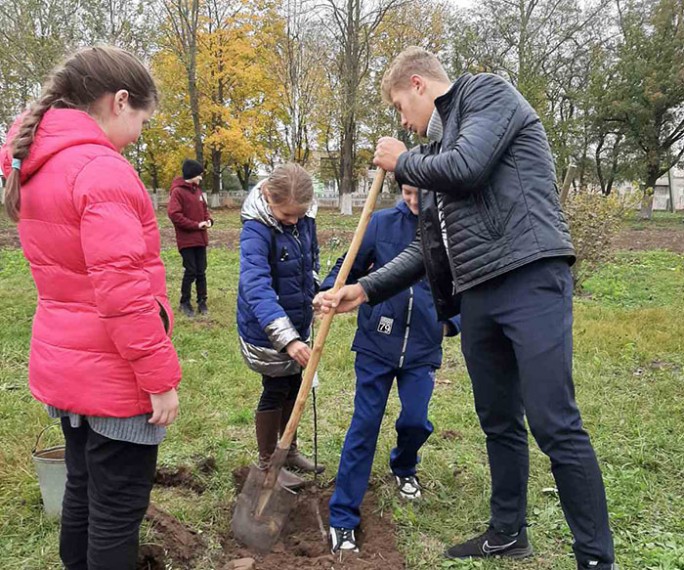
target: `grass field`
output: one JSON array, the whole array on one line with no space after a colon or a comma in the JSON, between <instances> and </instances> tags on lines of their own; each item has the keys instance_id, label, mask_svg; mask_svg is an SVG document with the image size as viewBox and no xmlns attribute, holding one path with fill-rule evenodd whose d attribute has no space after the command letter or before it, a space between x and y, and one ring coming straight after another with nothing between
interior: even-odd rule
<instances>
[{"instance_id":1,"label":"grass field","mask_svg":"<svg viewBox=\"0 0 684 570\"><path fill-rule=\"evenodd\" d=\"M666 251L621 252L589 281L575 304L575 375L578 400L604 472L619 561L623 570L684 570L684 255ZM445 363L439 374L431 411L435 432L424 448L420 472L427 489L424 500L414 507L398 503L389 484L379 487L380 508L391 511L397 524L398 540L409 569L574 569L570 536L556 495L547 459L532 445L529 516L537 556L528 562L494 561L445 562L440 556L444 547L485 527L488 516L489 477L483 436L479 429L458 339L445 343ZM184 490L154 489L154 501L204 536L210 547L193 568L208 570L216 567L227 526L226 506L235 498L231 471L254 460L253 412L260 389L258 377L246 369L240 356L234 321L238 266L237 250L223 247L209 250L210 319L191 321L178 316L174 340L183 363L182 414L159 451L161 465L192 464L197 456L214 456L219 470L205 479L209 489L200 496ZM18 249L0 249L0 569L46 570L59 568L57 548L58 525L42 516L39 491L30 456L36 435L50 420L27 390L27 357L35 294L27 265ZM350 344L355 326L355 316L337 317L320 371L319 407L321 456L332 478L350 414L354 385ZM384 423L373 473L375 480L385 481L399 399L393 394ZM176 299L181 273L179 254L170 246L164 250L171 299ZM318 229L349 232L356 222L324 211ZM323 266L334 261L342 244L332 238L323 244ZM674 232L684 231L684 224L676 217L661 217L655 223ZM301 437L305 449L310 450L312 416L305 416ZM236 212L220 215L225 228L240 228ZM641 231L643 223L633 222L627 231ZM0 228L10 227L3 219Z\"/></svg>"}]
</instances>

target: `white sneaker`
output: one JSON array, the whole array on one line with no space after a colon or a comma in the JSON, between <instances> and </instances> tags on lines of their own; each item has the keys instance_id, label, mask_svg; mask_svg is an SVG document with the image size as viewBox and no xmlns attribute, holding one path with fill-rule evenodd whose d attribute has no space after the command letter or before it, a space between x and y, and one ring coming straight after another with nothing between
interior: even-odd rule
<instances>
[{"instance_id":1,"label":"white sneaker","mask_svg":"<svg viewBox=\"0 0 684 570\"><path fill-rule=\"evenodd\" d=\"M409 500L415 500L421 498L421 487L416 476L411 476L403 477L395 476L396 483L398 487L400 496L404 499Z\"/></svg>"},{"instance_id":2,"label":"white sneaker","mask_svg":"<svg viewBox=\"0 0 684 570\"><path fill-rule=\"evenodd\" d=\"M334 554L341 550L358 553L359 549L356 542L355 533L354 529L330 527L329 533L331 542L331 552Z\"/></svg>"}]
</instances>

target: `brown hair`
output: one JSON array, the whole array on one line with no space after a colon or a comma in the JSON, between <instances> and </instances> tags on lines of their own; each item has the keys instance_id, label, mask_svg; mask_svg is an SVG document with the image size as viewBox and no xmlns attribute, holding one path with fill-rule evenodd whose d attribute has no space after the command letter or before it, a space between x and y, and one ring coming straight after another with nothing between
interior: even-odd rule
<instances>
[{"instance_id":1,"label":"brown hair","mask_svg":"<svg viewBox=\"0 0 684 570\"><path fill-rule=\"evenodd\" d=\"M127 90L129 94L128 103L136 110L149 108L158 104L158 92L152 76L140 60L127 51L110 46L97 46L82 49L74 53L62 64L53 70L43 87L41 96L33 102L23 117L22 122L12 143L12 154L14 159L23 160L27 157L37 129L46 111L53 108L89 110L89 106L108 93L115 93L120 90ZM5 208L9 217L17 223L19 216L21 200L20 169L13 166L7 180L5 190Z\"/></svg>"},{"instance_id":2,"label":"brown hair","mask_svg":"<svg viewBox=\"0 0 684 570\"><path fill-rule=\"evenodd\" d=\"M414 75L419 75L433 80L449 82L449 78L439 59L433 54L418 46L411 46L402 51L391 63L382 78L381 89L383 99L387 104L392 104L391 93L394 89L406 88L410 86L410 78Z\"/></svg>"},{"instance_id":3,"label":"brown hair","mask_svg":"<svg viewBox=\"0 0 684 570\"><path fill-rule=\"evenodd\" d=\"M289 163L276 167L265 183L265 186L268 191L270 197L275 204L280 205L288 203L292 203L303 206L307 206L313 201L313 185L312 180L308 172L300 165L296 163Z\"/></svg>"}]
</instances>

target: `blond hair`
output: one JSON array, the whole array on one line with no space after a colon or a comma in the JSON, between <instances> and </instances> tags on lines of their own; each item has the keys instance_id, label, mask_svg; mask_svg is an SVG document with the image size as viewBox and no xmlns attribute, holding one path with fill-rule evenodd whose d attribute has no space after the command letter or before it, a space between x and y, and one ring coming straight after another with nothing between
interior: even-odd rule
<instances>
[{"instance_id":1,"label":"blond hair","mask_svg":"<svg viewBox=\"0 0 684 570\"><path fill-rule=\"evenodd\" d=\"M422 48L415 46L411 46L402 51L390 64L383 76L381 90L383 99L387 104L392 104L391 92L395 89L409 88L410 84L410 79L413 75L417 75L438 81L444 81L449 82L449 78L442 64L436 56Z\"/></svg>"},{"instance_id":2,"label":"blond hair","mask_svg":"<svg viewBox=\"0 0 684 570\"><path fill-rule=\"evenodd\" d=\"M309 206L313 199L313 185L311 177L307 171L300 165L296 163L287 163L287 164L276 167L265 183L265 187L268 192L270 198L276 206L291 203L303 206Z\"/></svg>"}]
</instances>

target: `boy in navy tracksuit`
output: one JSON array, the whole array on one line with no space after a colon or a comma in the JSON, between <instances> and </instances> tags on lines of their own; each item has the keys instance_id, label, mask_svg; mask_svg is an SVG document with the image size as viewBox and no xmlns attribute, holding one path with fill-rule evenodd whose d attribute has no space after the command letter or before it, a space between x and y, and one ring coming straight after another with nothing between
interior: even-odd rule
<instances>
[{"instance_id":1,"label":"boy in navy tracksuit","mask_svg":"<svg viewBox=\"0 0 684 570\"><path fill-rule=\"evenodd\" d=\"M410 500L420 498L421 488L416 477L416 466L419 461L418 451L434 430L427 413L434 384L435 370L441 365L442 355L441 343L444 335L454 336L460 331L460 315L447 322L438 322L430 290L426 282L422 281L375 307L365 304L359 308L358 327L351 349L356 352L355 368L357 380L354 412L341 455L335 490L330 502L330 535L333 552L340 550L358 551L354 531L360 522L360 507L369 481L379 430L392 384L396 377L402 409L396 424L397 444L391 453L390 466L402 497ZM396 207L375 213L371 219L356 260L352 267L348 283L352 283L396 257L416 236L418 202L417 189L405 186L402 190L403 199ZM343 260L342 256L322 285L322 292L332 287Z\"/></svg>"}]
</instances>

